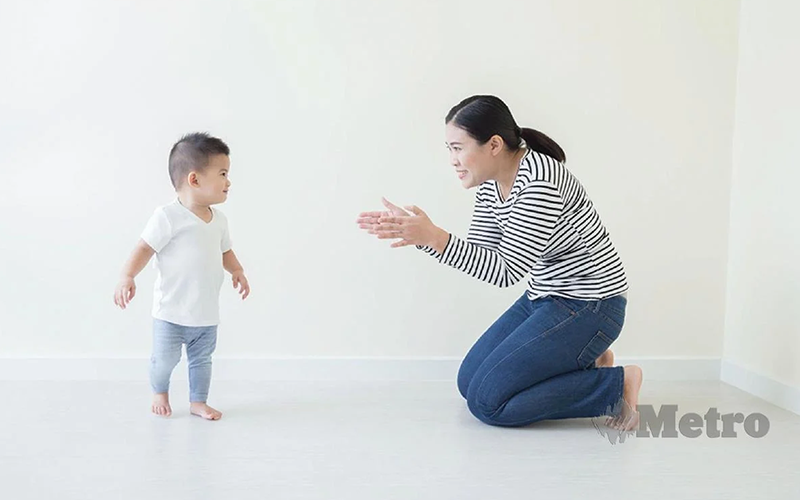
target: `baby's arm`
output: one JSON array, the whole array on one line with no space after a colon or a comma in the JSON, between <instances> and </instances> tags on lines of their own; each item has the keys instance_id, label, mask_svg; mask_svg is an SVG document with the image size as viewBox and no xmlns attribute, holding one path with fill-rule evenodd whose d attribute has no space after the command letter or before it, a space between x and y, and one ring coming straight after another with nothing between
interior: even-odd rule
<instances>
[{"instance_id":1,"label":"baby's arm","mask_svg":"<svg viewBox=\"0 0 800 500\"><path fill-rule=\"evenodd\" d=\"M134 297L136 292L136 288L134 278L138 275L151 259L155 252L149 245L140 239L129 258L124 265L119 282L115 290L114 303L124 310Z\"/></svg>"},{"instance_id":2,"label":"baby's arm","mask_svg":"<svg viewBox=\"0 0 800 500\"><path fill-rule=\"evenodd\" d=\"M223 268L232 275L232 280L234 288L241 294L243 300L249 295L250 289L248 281L244 274L243 268L241 264L238 260L232 249L223 253Z\"/></svg>"}]
</instances>

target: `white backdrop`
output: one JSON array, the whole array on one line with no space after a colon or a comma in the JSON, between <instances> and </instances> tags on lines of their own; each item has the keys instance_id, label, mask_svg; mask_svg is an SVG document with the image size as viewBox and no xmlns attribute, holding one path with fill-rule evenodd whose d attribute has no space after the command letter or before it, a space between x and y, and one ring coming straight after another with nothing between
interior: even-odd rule
<instances>
[{"instance_id":1,"label":"white backdrop","mask_svg":"<svg viewBox=\"0 0 800 500\"><path fill-rule=\"evenodd\" d=\"M736 78L738 1L684 0L556 0L336 1L47 1L4 2L0 10L0 158L4 180L0 185L0 355L11 357L141 357L149 354L152 268L138 277L139 295L125 313L114 309L111 296L121 267L152 209L172 199L165 161L171 144L185 132L204 129L226 140L232 148L232 192L223 209L229 217L235 246L254 290L243 304L228 286L223 290L219 356L459 356L524 289L499 290L463 275L412 249L393 249L358 231L354 221L359 210L378 208L382 194L399 203L420 205L438 225L463 235L469 221L473 192L463 190L452 172L443 143L443 115L459 100L474 93L493 93L506 100L521 125L542 129L565 147L569 167L583 182L599 209L626 264L631 286L629 318L616 350L624 356L718 356L722 355L732 135Z\"/></svg>"},{"instance_id":2,"label":"white backdrop","mask_svg":"<svg viewBox=\"0 0 800 500\"><path fill-rule=\"evenodd\" d=\"M797 187L800 182L800 172L797 167L800 148L797 140L800 124L797 114L800 104L797 89L800 85L800 71L794 61L800 49L800 36L793 21L800 16L800 4L790 0L748 1L743 2L738 77L738 92L733 164L734 168L731 223L728 305L724 355L726 361L753 374L750 379L760 380L762 376L793 387L794 391L763 382L754 387L745 380L740 383L759 393L768 388L772 394L792 394L794 411L800 413L800 327L793 314L800 291L800 217L797 213ZM769 399L768 394L758 394Z\"/></svg>"}]
</instances>

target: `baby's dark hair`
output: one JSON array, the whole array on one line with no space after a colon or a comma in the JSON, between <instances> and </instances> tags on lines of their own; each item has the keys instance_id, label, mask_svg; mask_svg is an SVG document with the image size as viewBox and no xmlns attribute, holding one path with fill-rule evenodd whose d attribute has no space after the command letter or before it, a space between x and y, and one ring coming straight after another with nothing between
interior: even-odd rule
<instances>
[{"instance_id":1,"label":"baby's dark hair","mask_svg":"<svg viewBox=\"0 0 800 500\"><path fill-rule=\"evenodd\" d=\"M230 152L229 147L221 140L206 133L191 133L182 137L171 149L169 157L169 173L172 184L177 190L182 184L191 171L201 172L208 166L211 155L222 154L229 156Z\"/></svg>"}]
</instances>

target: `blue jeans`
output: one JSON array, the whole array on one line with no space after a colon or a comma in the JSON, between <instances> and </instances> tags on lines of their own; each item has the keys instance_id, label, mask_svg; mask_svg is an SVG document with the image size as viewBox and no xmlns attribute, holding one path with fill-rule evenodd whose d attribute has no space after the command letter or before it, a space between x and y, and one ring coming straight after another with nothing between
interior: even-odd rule
<instances>
[{"instance_id":1,"label":"blue jeans","mask_svg":"<svg viewBox=\"0 0 800 500\"><path fill-rule=\"evenodd\" d=\"M583 301L550 296L531 301L524 293L478 340L463 360L458 375L458 388L473 415L484 423L500 426L522 426L548 419L581 418L612 414L618 411L623 392L623 367L595 368L595 361L619 336L624 322L627 298L619 296L599 301Z\"/></svg>"},{"instance_id":2,"label":"blue jeans","mask_svg":"<svg viewBox=\"0 0 800 500\"><path fill-rule=\"evenodd\" d=\"M217 326L201 327L187 327L160 320L154 318L153 333L153 349L150 366L150 377L151 387L154 393L165 393L169 392L170 376L181 357L182 344L186 344L186 349L188 364L190 392L190 402L206 402L210 386L212 361L211 357L216 347L217 331Z\"/></svg>"}]
</instances>

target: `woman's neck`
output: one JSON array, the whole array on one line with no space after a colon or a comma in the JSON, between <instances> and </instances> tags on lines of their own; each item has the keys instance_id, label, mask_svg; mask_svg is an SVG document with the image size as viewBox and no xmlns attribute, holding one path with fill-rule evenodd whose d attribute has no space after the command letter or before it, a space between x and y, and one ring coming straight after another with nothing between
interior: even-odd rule
<instances>
[{"instance_id":1,"label":"woman's neck","mask_svg":"<svg viewBox=\"0 0 800 500\"><path fill-rule=\"evenodd\" d=\"M503 199L506 199L509 195L519 170L520 162L527 152L527 148L521 148L513 154L509 156L508 160L502 164L495 180L496 180L500 188Z\"/></svg>"}]
</instances>

